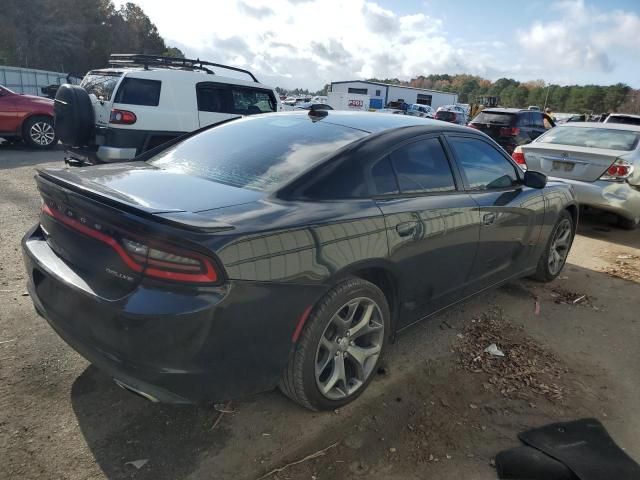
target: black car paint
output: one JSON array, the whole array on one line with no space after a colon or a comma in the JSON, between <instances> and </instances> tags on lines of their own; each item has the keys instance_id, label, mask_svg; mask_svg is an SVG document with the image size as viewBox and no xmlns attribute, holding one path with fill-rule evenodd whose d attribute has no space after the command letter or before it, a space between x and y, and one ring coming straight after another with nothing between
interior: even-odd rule
<instances>
[{"instance_id":1,"label":"black car paint","mask_svg":"<svg viewBox=\"0 0 640 480\"><path fill-rule=\"evenodd\" d=\"M524 110L512 108L490 108L484 110L469 123L472 128L476 128L489 136L505 149L510 155L517 146L528 144L547 131L547 129L531 124L530 119L534 116L545 118L552 126L556 126L551 117L540 111ZM515 135L503 135L501 132L503 127L508 125L496 125L483 123L478 119L483 112L509 115L513 117L508 127L517 128L519 132Z\"/></svg>"},{"instance_id":2,"label":"black car paint","mask_svg":"<svg viewBox=\"0 0 640 480\"><path fill-rule=\"evenodd\" d=\"M351 275L383 275L391 282L390 297L395 330L400 330L478 292L533 271L561 210L576 205L569 186L551 182L543 190L521 186L490 192L466 191L453 154L446 148L455 175L457 191L443 195L419 194L317 201L289 196L294 192L305 192L304 185L323 167L318 165L272 195L224 187L225 199L207 195L200 201L180 198L200 179L180 179L185 189L172 190L177 178L139 164L97 167L84 170L43 172L37 177L41 192L88 215L98 215L103 224L212 256L223 273L219 286L170 286L142 275L115 289L105 273L96 272L89 282L72 260L64 260L66 246L47 243L47 229L66 228L45 217L23 238L23 251L29 279L28 288L37 310L73 348L129 388L165 402L198 402L226 399L274 388L292 352L294 332L304 312L341 279ZM383 114L344 115L330 112L327 121L375 126L376 133L342 149L324 164L358 158L366 165L406 141L422 136L437 136L446 145L447 135L468 135L488 141L487 137L470 129L419 119L419 125L404 125L389 115L393 128L385 131ZM175 215L185 214L228 227L211 230L194 228L194 223L163 222L166 210ZM86 249L93 256L108 255L97 247L92 251L80 242L75 248ZM144 199L136 197L140 183L146 190ZM493 214L494 222L486 224L484 215ZM112 270L120 272L123 266L114 264ZM135 184L127 182L126 177L138 179Z\"/></svg>"}]
</instances>

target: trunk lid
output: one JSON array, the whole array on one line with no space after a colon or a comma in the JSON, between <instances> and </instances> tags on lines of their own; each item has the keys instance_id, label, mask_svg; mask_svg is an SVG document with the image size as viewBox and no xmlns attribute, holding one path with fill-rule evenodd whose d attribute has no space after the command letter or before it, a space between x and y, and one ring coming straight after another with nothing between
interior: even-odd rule
<instances>
[{"instance_id":1,"label":"trunk lid","mask_svg":"<svg viewBox=\"0 0 640 480\"><path fill-rule=\"evenodd\" d=\"M142 163L120 163L73 169L50 169L38 171L40 175L70 188L117 202L148 214L158 214L172 212L189 212L193 213L221 208L254 201L264 196L261 192L231 186L196 176L164 170Z\"/></svg>"},{"instance_id":2,"label":"trunk lid","mask_svg":"<svg viewBox=\"0 0 640 480\"><path fill-rule=\"evenodd\" d=\"M621 156L630 153L626 151L621 151L554 144L535 142L521 147L524 154L528 169L541 172L554 177L591 182L598 180L614 161Z\"/></svg>"}]
</instances>

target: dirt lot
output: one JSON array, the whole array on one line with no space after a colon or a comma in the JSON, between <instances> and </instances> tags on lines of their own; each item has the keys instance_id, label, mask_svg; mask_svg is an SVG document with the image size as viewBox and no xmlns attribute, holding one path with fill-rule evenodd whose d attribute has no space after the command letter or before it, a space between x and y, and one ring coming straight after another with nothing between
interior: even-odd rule
<instances>
[{"instance_id":1,"label":"dirt lot","mask_svg":"<svg viewBox=\"0 0 640 480\"><path fill-rule=\"evenodd\" d=\"M492 458L501 449L517 445L518 431L554 421L597 416L629 454L640 461L640 316L638 312L640 289L640 232L625 232L608 225L606 216L583 218L568 264L559 279L545 286L526 280L518 281L452 309L404 333L389 350L384 370L358 402L340 411L318 414L304 411L274 391L234 402L216 425L216 408L174 407L151 404L124 391L66 346L34 312L24 287L25 280L19 246L21 235L35 222L40 202L32 178L35 167L62 166L62 151L32 153L16 147L0 147L0 421L0 478L21 479L160 479L253 479L324 449L318 456L274 473L268 478L333 479L361 478L376 479L495 479ZM506 364L481 351L491 341L504 350Z\"/></svg>"}]
</instances>

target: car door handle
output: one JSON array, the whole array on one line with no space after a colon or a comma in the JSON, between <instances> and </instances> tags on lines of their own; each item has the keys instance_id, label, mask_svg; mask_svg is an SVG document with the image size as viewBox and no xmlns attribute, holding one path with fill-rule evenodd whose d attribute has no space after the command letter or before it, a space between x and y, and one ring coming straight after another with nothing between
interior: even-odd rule
<instances>
[{"instance_id":1,"label":"car door handle","mask_svg":"<svg viewBox=\"0 0 640 480\"><path fill-rule=\"evenodd\" d=\"M493 224L496 218L496 215L493 213L487 213L483 215L483 224L485 225L489 225Z\"/></svg>"},{"instance_id":2,"label":"car door handle","mask_svg":"<svg viewBox=\"0 0 640 480\"><path fill-rule=\"evenodd\" d=\"M404 237L412 235L416 232L417 226L417 222L410 221L412 222L404 222L395 226L399 236Z\"/></svg>"}]
</instances>

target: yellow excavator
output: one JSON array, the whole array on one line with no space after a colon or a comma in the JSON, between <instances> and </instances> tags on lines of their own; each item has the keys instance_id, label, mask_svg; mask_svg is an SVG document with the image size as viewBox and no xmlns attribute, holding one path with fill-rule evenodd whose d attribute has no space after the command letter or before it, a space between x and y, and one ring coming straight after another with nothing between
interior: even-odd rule
<instances>
[{"instance_id":1,"label":"yellow excavator","mask_svg":"<svg viewBox=\"0 0 640 480\"><path fill-rule=\"evenodd\" d=\"M474 103L471 103L470 108L470 119L472 119L481 112L484 108L490 108L499 106L500 97L496 96L477 96Z\"/></svg>"}]
</instances>

